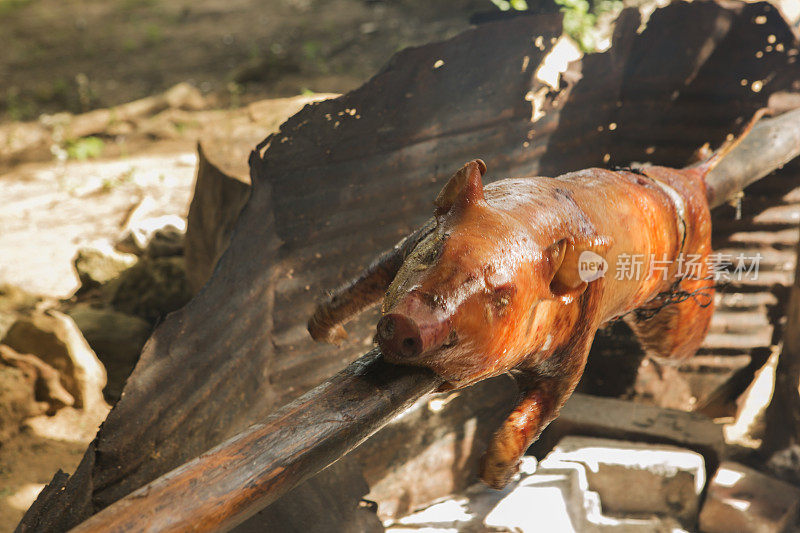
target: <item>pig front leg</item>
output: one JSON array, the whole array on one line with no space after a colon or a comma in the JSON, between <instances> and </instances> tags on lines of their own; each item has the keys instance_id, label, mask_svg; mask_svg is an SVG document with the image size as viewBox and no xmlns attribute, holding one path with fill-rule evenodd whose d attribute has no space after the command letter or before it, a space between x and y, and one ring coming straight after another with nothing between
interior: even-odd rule
<instances>
[{"instance_id":1,"label":"pig front leg","mask_svg":"<svg viewBox=\"0 0 800 533\"><path fill-rule=\"evenodd\" d=\"M487 450L481 460L480 477L489 486L496 489L502 489L518 471L521 458L527 449L539 436L544 429L557 415L560 408L574 389L569 380L553 378L547 379L527 379L519 380L523 388L521 399L504 423L494 434Z\"/></svg>"},{"instance_id":2,"label":"pig front leg","mask_svg":"<svg viewBox=\"0 0 800 533\"><path fill-rule=\"evenodd\" d=\"M587 327L584 331L576 335L576 342L569 348L554 356L548 361L547 368L521 371L516 377L521 391L521 398L510 415L492 437L488 448L481 460L480 477L489 486L496 489L502 489L518 471L521 458L527 449L540 435L550 422L558 416L561 408L571 395L581 378L596 329Z\"/></svg>"},{"instance_id":3,"label":"pig front leg","mask_svg":"<svg viewBox=\"0 0 800 533\"><path fill-rule=\"evenodd\" d=\"M315 341L338 343L347 337L343 324L381 299L407 257L418 243L434 229L436 220L432 219L402 240L391 249L382 254L357 276L329 293L325 299L316 308L308 323L308 331Z\"/></svg>"}]
</instances>

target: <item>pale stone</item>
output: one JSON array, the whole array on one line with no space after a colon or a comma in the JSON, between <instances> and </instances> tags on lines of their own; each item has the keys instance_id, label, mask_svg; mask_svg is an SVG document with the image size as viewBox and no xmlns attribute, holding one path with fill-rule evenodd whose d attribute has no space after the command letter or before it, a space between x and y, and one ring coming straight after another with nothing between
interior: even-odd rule
<instances>
[{"instance_id":1,"label":"pale stone","mask_svg":"<svg viewBox=\"0 0 800 533\"><path fill-rule=\"evenodd\" d=\"M110 244L99 241L89 246L80 248L74 260L74 266L80 280L83 289L99 286L117 278L121 273L135 264L137 260L136 255L121 253L113 249Z\"/></svg>"},{"instance_id":2,"label":"pale stone","mask_svg":"<svg viewBox=\"0 0 800 533\"><path fill-rule=\"evenodd\" d=\"M47 312L37 311L27 318L21 319L14 323L4 338L3 343L20 353L31 354L36 356L59 372L64 387L75 399L75 406L90 410L96 405L105 405L102 392L106 382L106 375L104 367L90 347L73 320L68 316L55 310L48 310Z\"/></svg>"}]
</instances>

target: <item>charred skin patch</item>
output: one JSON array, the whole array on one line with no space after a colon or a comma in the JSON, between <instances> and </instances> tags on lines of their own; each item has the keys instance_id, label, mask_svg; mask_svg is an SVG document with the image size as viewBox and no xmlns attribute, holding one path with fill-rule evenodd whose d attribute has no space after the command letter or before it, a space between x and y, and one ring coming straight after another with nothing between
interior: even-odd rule
<instances>
[{"instance_id":1,"label":"charred skin patch","mask_svg":"<svg viewBox=\"0 0 800 533\"><path fill-rule=\"evenodd\" d=\"M447 235L439 232L433 231L415 247L397 271L386 292L381 309L384 314L409 290L420 277L420 273L424 272L434 265L441 255Z\"/></svg>"}]
</instances>

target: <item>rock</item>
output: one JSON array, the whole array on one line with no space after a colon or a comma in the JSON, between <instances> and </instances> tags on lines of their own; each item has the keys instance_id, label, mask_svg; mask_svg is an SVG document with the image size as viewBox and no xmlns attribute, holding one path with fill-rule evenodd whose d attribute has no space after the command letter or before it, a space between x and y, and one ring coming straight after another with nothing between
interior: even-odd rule
<instances>
[{"instance_id":1,"label":"rock","mask_svg":"<svg viewBox=\"0 0 800 533\"><path fill-rule=\"evenodd\" d=\"M336 96L329 93L269 100L253 103L245 110L237 114L229 114L205 130L198 145L198 170L194 193L188 216L185 253L188 279L193 292L197 292L210 276L217 261L227 247L233 226L250 194L250 178L248 160L251 150L271 133L275 132L284 121L308 104Z\"/></svg>"},{"instance_id":2,"label":"rock","mask_svg":"<svg viewBox=\"0 0 800 533\"><path fill-rule=\"evenodd\" d=\"M122 313L109 308L96 308L86 305L80 305L66 312L74 321L106 369L107 375L107 384L103 392L107 400L114 402L119 399L125 383L138 360L140 352L152 329L149 323L138 317Z\"/></svg>"},{"instance_id":3,"label":"rock","mask_svg":"<svg viewBox=\"0 0 800 533\"><path fill-rule=\"evenodd\" d=\"M35 376L35 392L38 400L47 401L51 407L48 413L53 413L62 406L72 406L75 402L74 397L63 387L58 371L35 356L28 354L19 354L8 346L0 344L0 360L9 366L18 368L30 375Z\"/></svg>"},{"instance_id":4,"label":"rock","mask_svg":"<svg viewBox=\"0 0 800 533\"><path fill-rule=\"evenodd\" d=\"M45 436L54 440L88 443L94 438L100 425L107 418L110 408L106 403L99 403L90 409L76 409L72 407L64 407L51 416L40 415L29 418L24 422L24 426L31 429L35 434Z\"/></svg>"},{"instance_id":5,"label":"rock","mask_svg":"<svg viewBox=\"0 0 800 533\"><path fill-rule=\"evenodd\" d=\"M52 309L49 314L55 321L56 326L53 331L63 340L74 369L74 378L78 387L78 397L80 401L75 404L88 410L93 409L98 405L106 405L101 392L106 384L106 374L103 366L84 338L81 332L72 319L68 316Z\"/></svg>"},{"instance_id":6,"label":"rock","mask_svg":"<svg viewBox=\"0 0 800 533\"><path fill-rule=\"evenodd\" d=\"M177 109L196 110L205 108L205 102L198 89L186 83L179 83L163 93L150 96L110 108L98 109L74 116L68 116L62 133L63 139L77 139L85 136L109 133L109 129L117 130L120 123L136 123L169 108Z\"/></svg>"},{"instance_id":7,"label":"rock","mask_svg":"<svg viewBox=\"0 0 800 533\"><path fill-rule=\"evenodd\" d=\"M106 382L105 370L71 318L55 310L50 310L46 313L39 311L26 318L20 319L12 325L2 342L18 352L34 355L58 371L65 389L75 398L75 406L87 409L93 408L98 403L104 403L102 392Z\"/></svg>"},{"instance_id":8,"label":"rock","mask_svg":"<svg viewBox=\"0 0 800 533\"><path fill-rule=\"evenodd\" d=\"M589 489L599 494L604 511L616 514L656 514L674 517L687 527L693 527L697 519L700 496L705 485L706 475L703 457L698 453L678 447L577 436L570 436L563 439L541 464L546 467L554 462L565 463L577 463L585 466Z\"/></svg>"},{"instance_id":9,"label":"rock","mask_svg":"<svg viewBox=\"0 0 800 533\"><path fill-rule=\"evenodd\" d=\"M581 463L563 462L547 457L539 466L535 474L522 477L517 486L492 509L483 522L485 526L527 533L536 533L544 530L583 533L617 532L622 533L677 533L684 531L672 517L662 517L646 512L631 516L604 513L604 503L598 493L594 492L588 482L587 476L588 468Z\"/></svg>"},{"instance_id":10,"label":"rock","mask_svg":"<svg viewBox=\"0 0 800 533\"><path fill-rule=\"evenodd\" d=\"M542 457L567 435L579 435L675 445L693 450L701 454L709 471L715 469L725 452L725 444L721 427L705 416L695 413L660 408L655 406L615 399L595 397L582 394L573 394L562 409L559 417L552 422L532 447L533 454Z\"/></svg>"},{"instance_id":11,"label":"rock","mask_svg":"<svg viewBox=\"0 0 800 533\"><path fill-rule=\"evenodd\" d=\"M540 531L544 524L551 531L587 531L587 507L596 512L599 507L599 500L588 495L588 486L584 468L576 464L558 465L554 463L549 468L539 469L538 474L524 476L525 468L522 478L494 508L488 513L483 522L486 526L524 532Z\"/></svg>"},{"instance_id":12,"label":"rock","mask_svg":"<svg viewBox=\"0 0 800 533\"><path fill-rule=\"evenodd\" d=\"M136 256L115 251L111 246L104 243L99 242L91 246L80 248L74 260L74 267L81 283L81 291L97 287L117 278L121 273L134 265L137 260Z\"/></svg>"},{"instance_id":13,"label":"rock","mask_svg":"<svg viewBox=\"0 0 800 533\"><path fill-rule=\"evenodd\" d=\"M180 257L169 257L149 258L145 257L121 275L110 303L115 309L124 313L137 316L152 323L167 314L180 308L190 300L192 295L186 278L184 258Z\"/></svg>"},{"instance_id":14,"label":"rock","mask_svg":"<svg viewBox=\"0 0 800 533\"><path fill-rule=\"evenodd\" d=\"M752 356L748 354L738 354L736 355L696 355L680 366L681 373L688 383L696 400L693 404L693 410L701 413L711 418L719 418L733 415L735 411L734 397L736 393L736 388L740 383L744 372L751 362Z\"/></svg>"},{"instance_id":15,"label":"rock","mask_svg":"<svg viewBox=\"0 0 800 533\"><path fill-rule=\"evenodd\" d=\"M119 251L131 254L140 255L146 252L150 257L158 257L183 254L183 237L186 231L186 220L177 215L169 215L153 216L152 213L156 210L157 204L154 199L148 196L138 203L136 207L132 209L123 225L123 229L115 247Z\"/></svg>"},{"instance_id":16,"label":"rock","mask_svg":"<svg viewBox=\"0 0 800 533\"><path fill-rule=\"evenodd\" d=\"M661 407L689 411L699 411L714 417L730 416L734 413L727 401L731 393L730 389L740 371L750 364L751 357L745 353L740 355L697 355L677 366L666 365L646 358L641 363L634 387L637 398Z\"/></svg>"},{"instance_id":17,"label":"rock","mask_svg":"<svg viewBox=\"0 0 800 533\"><path fill-rule=\"evenodd\" d=\"M688 411L693 410L696 400L688 383L682 376L680 370L675 366L662 365L646 357L641 363L634 388L637 395L661 407Z\"/></svg>"},{"instance_id":18,"label":"rock","mask_svg":"<svg viewBox=\"0 0 800 533\"><path fill-rule=\"evenodd\" d=\"M797 518L800 501L800 489L739 464L731 462L723 462L720 466L710 483L704 505L700 513L699 528L702 533L773 533L798 530Z\"/></svg>"},{"instance_id":19,"label":"rock","mask_svg":"<svg viewBox=\"0 0 800 533\"><path fill-rule=\"evenodd\" d=\"M34 392L34 376L28 375L20 369L0 364L0 445L19 430L23 420L40 413L42 409L36 402Z\"/></svg>"},{"instance_id":20,"label":"rock","mask_svg":"<svg viewBox=\"0 0 800 533\"><path fill-rule=\"evenodd\" d=\"M211 112L201 113L172 108L163 111L154 116L139 121L136 125L136 133L154 140L195 138L202 128L202 124L210 120Z\"/></svg>"},{"instance_id":21,"label":"rock","mask_svg":"<svg viewBox=\"0 0 800 533\"><path fill-rule=\"evenodd\" d=\"M184 247L185 221L180 219L183 224L179 226L175 225L173 221L157 229L153 234L149 241L145 250L145 254L149 257L153 258L175 256L183 255Z\"/></svg>"},{"instance_id":22,"label":"rock","mask_svg":"<svg viewBox=\"0 0 800 533\"><path fill-rule=\"evenodd\" d=\"M15 286L7 284L0 284L0 339L4 336L12 324L20 317L30 314L42 299Z\"/></svg>"},{"instance_id":23,"label":"rock","mask_svg":"<svg viewBox=\"0 0 800 533\"><path fill-rule=\"evenodd\" d=\"M182 82L175 85L166 91L163 96L169 107L177 109L192 110L201 110L206 108L207 104L201 93L197 88L187 82Z\"/></svg>"},{"instance_id":24,"label":"rock","mask_svg":"<svg viewBox=\"0 0 800 533\"><path fill-rule=\"evenodd\" d=\"M199 90L187 83L179 83L163 93L151 96L110 108L93 110L79 115L64 113L49 116L43 115L39 121L16 122L0 125L0 166L5 166L24 161L41 161L51 159L59 144L66 140L72 140L92 135L105 134L111 135L135 129L136 123L166 109L179 109L193 111L204 109L208 106Z\"/></svg>"}]
</instances>

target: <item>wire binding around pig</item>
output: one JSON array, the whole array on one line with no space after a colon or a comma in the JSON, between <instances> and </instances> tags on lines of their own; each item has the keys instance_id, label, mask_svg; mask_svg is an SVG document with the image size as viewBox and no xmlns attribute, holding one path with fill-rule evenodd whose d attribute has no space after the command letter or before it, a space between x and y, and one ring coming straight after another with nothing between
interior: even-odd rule
<instances>
[{"instance_id":1,"label":"wire binding around pig","mask_svg":"<svg viewBox=\"0 0 800 533\"><path fill-rule=\"evenodd\" d=\"M753 117L742 135L697 165L681 169L653 166L615 170L592 168L554 177L511 178L482 185L487 166L479 159L467 163L451 177L435 200L434 218L373 261L359 276L330 293L307 323L313 339L337 343L347 336L341 324L383 298L376 339L387 362L428 367L445 380L444 388L459 388L512 371L522 392L515 408L494 435L481 462L481 477L490 487L503 488L517 471L521 456L563 406L581 378L595 333L603 324L620 316L631 326L648 355L679 361L694 355L707 333L713 311L714 284L709 275L708 257L711 252L711 224L705 177L753 126L764 110ZM620 279L613 274L622 257L647 257L639 276ZM692 254L700 259L700 269L693 278L677 272L680 254ZM588 276L579 267L587 259L606 266ZM666 263L666 271L652 272L647 263L652 256Z\"/></svg>"}]
</instances>

